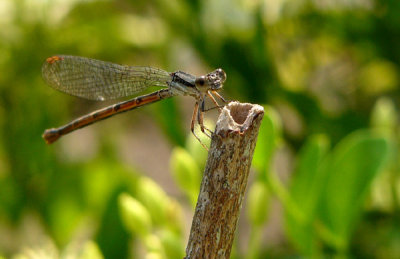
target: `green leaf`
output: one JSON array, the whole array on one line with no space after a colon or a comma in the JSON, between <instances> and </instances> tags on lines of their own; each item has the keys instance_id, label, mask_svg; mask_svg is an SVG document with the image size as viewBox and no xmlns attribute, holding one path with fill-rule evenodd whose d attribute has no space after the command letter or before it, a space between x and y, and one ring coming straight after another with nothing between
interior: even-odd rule
<instances>
[{"instance_id":1,"label":"green leaf","mask_svg":"<svg viewBox=\"0 0 400 259\"><path fill-rule=\"evenodd\" d=\"M263 224L266 222L268 216L270 200L270 192L267 185L264 181L255 181L251 186L249 190L247 202L246 212L250 223L251 229L245 258L259 258L259 254L261 249Z\"/></svg>"},{"instance_id":2,"label":"green leaf","mask_svg":"<svg viewBox=\"0 0 400 259\"><path fill-rule=\"evenodd\" d=\"M157 185L154 181L149 178L145 177L138 178L137 187L136 198L147 208L152 218L152 221L157 224L166 224L167 212L167 207L169 202L169 198L159 185Z\"/></svg>"},{"instance_id":3,"label":"green leaf","mask_svg":"<svg viewBox=\"0 0 400 259\"><path fill-rule=\"evenodd\" d=\"M313 247L313 241L315 237L314 229L312 225L315 218L315 209L318 203L321 191L326 181L326 176L318 171L321 161L328 151L329 143L328 139L322 135L318 135L310 138L302 148L300 151L299 156L293 177L290 186L290 195L297 209L295 210L286 210L286 230L288 235L299 250L308 255L312 253ZM300 213L302 215L293 215Z\"/></svg>"},{"instance_id":4,"label":"green leaf","mask_svg":"<svg viewBox=\"0 0 400 259\"><path fill-rule=\"evenodd\" d=\"M265 107L265 114L260 127L258 138L253 158L252 164L258 172L261 177L269 171L270 163L277 144L280 137L281 125L279 116L273 108L269 107Z\"/></svg>"},{"instance_id":5,"label":"green leaf","mask_svg":"<svg viewBox=\"0 0 400 259\"><path fill-rule=\"evenodd\" d=\"M101 252L101 251L96 243L92 241L87 241L82 248L78 257L76 258L83 259L102 259L104 258Z\"/></svg>"},{"instance_id":6,"label":"green leaf","mask_svg":"<svg viewBox=\"0 0 400 259\"><path fill-rule=\"evenodd\" d=\"M255 226L261 226L266 220L268 215L270 198L270 193L265 183L260 181L256 181L256 182L252 184L249 190L248 198L247 205L248 203L247 210L247 215L249 219L251 224Z\"/></svg>"},{"instance_id":7,"label":"green leaf","mask_svg":"<svg viewBox=\"0 0 400 259\"><path fill-rule=\"evenodd\" d=\"M150 215L146 208L138 201L132 197L128 194L122 193L118 198L119 209L122 220L126 228L133 233L138 234L142 238L144 238L150 234L152 227L152 223Z\"/></svg>"},{"instance_id":8,"label":"green leaf","mask_svg":"<svg viewBox=\"0 0 400 259\"><path fill-rule=\"evenodd\" d=\"M155 253L152 255L157 255L156 259L157 258L166 258L165 255L164 249L160 239L157 235L152 234L148 234L143 240L143 242L147 250L148 254Z\"/></svg>"},{"instance_id":9,"label":"green leaf","mask_svg":"<svg viewBox=\"0 0 400 259\"><path fill-rule=\"evenodd\" d=\"M322 170L325 170L328 177L326 185L322 190L320 204L318 213L322 223L320 230L323 236L328 243L339 251L344 251L347 249L349 240L351 233L354 229L356 221L359 218L364 201L372 181L376 176L387 160L389 155L389 144L386 138L380 136L368 131L359 131L350 135L340 142L334 150L331 157L325 161Z\"/></svg>"},{"instance_id":10,"label":"green leaf","mask_svg":"<svg viewBox=\"0 0 400 259\"><path fill-rule=\"evenodd\" d=\"M79 195L76 193L68 193L64 192L59 194L52 199L54 199L49 205L49 219L47 224L52 228L53 232L52 234L58 242L63 243L67 243L67 238L70 239L74 231L82 220L83 218L82 210L80 207L76 197Z\"/></svg>"},{"instance_id":11,"label":"green leaf","mask_svg":"<svg viewBox=\"0 0 400 259\"><path fill-rule=\"evenodd\" d=\"M321 189L325 181L324 176L319 173L318 170L322 160L328 151L329 145L329 141L325 135L317 135L312 137L311 137L300 151L293 178L290 187L290 193L300 209L302 209L304 213L309 214L312 212L315 206Z\"/></svg>"},{"instance_id":12,"label":"green leaf","mask_svg":"<svg viewBox=\"0 0 400 259\"><path fill-rule=\"evenodd\" d=\"M167 258L183 258L185 255L185 247L183 241L182 235L176 233L172 231L166 230L164 230L159 233L160 239L165 251Z\"/></svg>"},{"instance_id":13,"label":"green leaf","mask_svg":"<svg viewBox=\"0 0 400 259\"><path fill-rule=\"evenodd\" d=\"M383 133L387 133L390 135L395 134L398 123L398 116L395 105L391 99L385 97L381 97L381 98L377 100L373 109L371 116L371 123L372 127L378 130Z\"/></svg>"},{"instance_id":14,"label":"green leaf","mask_svg":"<svg viewBox=\"0 0 400 259\"><path fill-rule=\"evenodd\" d=\"M179 147L175 147L172 153L170 162L171 168L172 173L176 182L180 188L184 191L191 201L192 205L195 205L200 187L201 173L199 168L196 162L192 156L184 149Z\"/></svg>"},{"instance_id":15,"label":"green leaf","mask_svg":"<svg viewBox=\"0 0 400 259\"><path fill-rule=\"evenodd\" d=\"M170 199L167 208L167 219L168 219L166 223L168 224L166 228L165 228L178 234L183 235L183 230L184 214L183 209L180 203L174 199Z\"/></svg>"}]
</instances>

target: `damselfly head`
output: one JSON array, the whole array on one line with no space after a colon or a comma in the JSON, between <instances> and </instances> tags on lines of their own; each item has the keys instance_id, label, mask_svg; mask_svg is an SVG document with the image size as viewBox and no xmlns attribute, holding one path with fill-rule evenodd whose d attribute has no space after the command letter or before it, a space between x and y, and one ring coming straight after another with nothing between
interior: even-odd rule
<instances>
[{"instance_id":1,"label":"damselfly head","mask_svg":"<svg viewBox=\"0 0 400 259\"><path fill-rule=\"evenodd\" d=\"M213 90L215 91L221 89L226 79L226 74L220 67L212 72L204 76L197 77L195 81L195 84L197 88L207 91L208 90Z\"/></svg>"}]
</instances>

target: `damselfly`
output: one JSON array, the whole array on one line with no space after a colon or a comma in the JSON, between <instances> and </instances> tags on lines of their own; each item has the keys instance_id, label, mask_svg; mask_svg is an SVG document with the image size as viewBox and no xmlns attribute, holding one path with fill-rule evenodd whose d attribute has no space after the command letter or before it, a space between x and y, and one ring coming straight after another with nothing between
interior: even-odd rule
<instances>
[{"instance_id":1,"label":"damselfly","mask_svg":"<svg viewBox=\"0 0 400 259\"><path fill-rule=\"evenodd\" d=\"M191 133L203 144L195 133L194 128L196 119L200 127L201 131L208 136L207 129L203 123L203 113L205 109L205 100L208 96L215 105L220 107L213 94L226 103L222 96L217 93L222 88L227 76L221 67L206 75L197 77L181 71L170 73L158 68L120 65L98 60L74 56L60 55L47 58L42 68L42 74L45 81L53 88L72 95L86 99L103 101L133 95L153 86L164 87L164 89L109 106L78 118L63 126L45 130L43 137L48 145L62 136L93 123L123 112L178 95L186 95L194 97L196 101L191 120Z\"/></svg>"}]
</instances>

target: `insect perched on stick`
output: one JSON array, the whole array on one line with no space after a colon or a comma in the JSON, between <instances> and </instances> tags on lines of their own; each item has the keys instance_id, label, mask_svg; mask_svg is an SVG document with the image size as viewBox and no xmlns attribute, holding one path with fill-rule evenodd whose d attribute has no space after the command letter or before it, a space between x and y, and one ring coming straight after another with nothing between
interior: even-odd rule
<instances>
[{"instance_id":1,"label":"insect perched on stick","mask_svg":"<svg viewBox=\"0 0 400 259\"><path fill-rule=\"evenodd\" d=\"M45 130L43 137L48 144L52 143L62 136L71 132L112 116L127 111L168 98L178 95L186 95L194 97L196 101L191 122L191 131L201 144L206 148L194 131L195 122L197 121L202 132L210 137L206 130L212 132L203 125L204 102L208 96L216 106L220 107L213 95L226 102L224 98L216 92L222 88L226 78L225 72L220 68L206 75L197 77L181 71L170 73L161 69L141 66L126 66L83 57L60 55L47 58L42 68L42 75L47 84L56 89L71 95L91 100L101 101L134 95L152 86L164 87L165 88L146 95L136 97L98 110L78 118L63 126Z\"/></svg>"}]
</instances>

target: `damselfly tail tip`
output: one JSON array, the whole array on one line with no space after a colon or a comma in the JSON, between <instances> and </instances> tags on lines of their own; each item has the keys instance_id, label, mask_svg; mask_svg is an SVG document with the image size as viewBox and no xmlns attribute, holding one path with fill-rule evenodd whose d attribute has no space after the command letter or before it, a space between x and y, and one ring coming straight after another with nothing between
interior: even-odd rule
<instances>
[{"instance_id":1,"label":"damselfly tail tip","mask_svg":"<svg viewBox=\"0 0 400 259\"><path fill-rule=\"evenodd\" d=\"M45 141L47 144L51 144L57 140L61 135L56 131L53 129L49 129L45 130L45 131L42 136Z\"/></svg>"}]
</instances>

